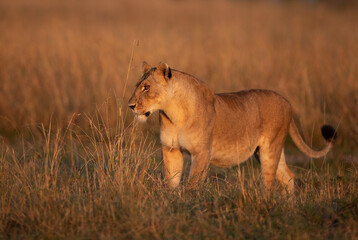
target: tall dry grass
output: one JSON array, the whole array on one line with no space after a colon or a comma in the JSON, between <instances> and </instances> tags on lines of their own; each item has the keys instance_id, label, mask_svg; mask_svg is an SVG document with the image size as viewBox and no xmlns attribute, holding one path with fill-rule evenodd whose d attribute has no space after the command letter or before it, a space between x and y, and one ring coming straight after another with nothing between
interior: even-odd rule
<instances>
[{"instance_id":1,"label":"tall dry grass","mask_svg":"<svg viewBox=\"0 0 358 240\"><path fill-rule=\"evenodd\" d=\"M96 114L86 117L91 130L87 132L75 124L72 118L64 130L51 131L51 126L42 128L43 138L33 142L24 142L16 148L0 142L0 238L7 239L186 239L206 239L210 238L229 239L309 239L314 238L355 239L358 233L357 223L358 209L357 188L358 174L356 165L344 162L328 161L319 161L317 166L313 164L296 165L295 171L298 183L294 197L282 194L284 190L278 188L270 193L266 193L260 177L260 170L255 162L250 160L239 168L211 172L207 182L196 191L187 191L184 184L173 191L164 186L161 177L161 161L151 139L138 132L136 124L126 127L122 124L123 120L121 111L118 112L118 124L114 126L108 125L108 117L105 109L99 109ZM184 181L187 177L188 162L186 162Z\"/></svg>"},{"instance_id":2,"label":"tall dry grass","mask_svg":"<svg viewBox=\"0 0 358 240\"><path fill-rule=\"evenodd\" d=\"M354 4L338 8L334 5L326 4L218 1L85 1L5 1L0 4L0 238L9 239L39 238L106 239L128 238L132 239L155 238L175 239L200 238L238 239L243 238L307 239L312 238L355 239L358 234L357 167L355 153L358 141L357 114L358 91L357 74L357 9ZM224 170L212 169L208 179L198 191L188 192L183 185L172 192L162 184L160 149L158 145L157 129L146 131L149 126L138 126L127 111L126 102L139 75L142 59L154 64L164 60L174 68L190 73L207 82L216 92L233 91L249 88L267 88L277 90L292 103L305 138L315 146L320 146L319 126L325 122L338 127L340 139L332 153L325 159L314 161L305 158L302 162L292 161L301 155L288 156L289 162L296 175L297 191L294 197L283 196L279 188L268 195L263 190L258 163L250 160L239 168ZM185 169L189 169L189 162L185 161ZM157 122L154 117L149 124Z\"/></svg>"},{"instance_id":3,"label":"tall dry grass","mask_svg":"<svg viewBox=\"0 0 358 240\"><path fill-rule=\"evenodd\" d=\"M295 239L320 238L354 239L357 234L357 171L351 166L339 166L331 173L329 165L316 169L296 171L303 180L294 199L288 199L277 191L267 196L262 187L258 168L253 167L252 162L235 172L233 169L224 179L213 175L200 191L188 192L182 187L174 191L170 191L162 185L160 174L160 161L153 156L153 145L144 138L137 136L135 128L115 130L90 116L91 133L84 133L74 125L70 125L66 131L52 134L44 130L45 144L36 145L24 152L12 149L3 144L1 151L1 180L0 237L5 238L59 238L124 239L163 238L167 239L210 238L291 238ZM117 133L111 136L108 132Z\"/></svg>"}]
</instances>

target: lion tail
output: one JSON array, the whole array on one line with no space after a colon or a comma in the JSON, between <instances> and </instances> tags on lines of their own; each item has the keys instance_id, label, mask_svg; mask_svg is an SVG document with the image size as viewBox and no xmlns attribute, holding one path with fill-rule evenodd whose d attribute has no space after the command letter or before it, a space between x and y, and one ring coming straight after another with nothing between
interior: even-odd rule
<instances>
[{"instance_id":1,"label":"lion tail","mask_svg":"<svg viewBox=\"0 0 358 240\"><path fill-rule=\"evenodd\" d=\"M293 141L300 150L308 156L312 158L319 158L324 156L329 152L333 145L333 144L337 137L337 134L334 128L328 125L326 125L322 126L321 131L322 135L325 139L327 142L327 144L322 150L316 151L311 148L305 143L300 134L293 119L292 118L289 128L289 133Z\"/></svg>"}]
</instances>

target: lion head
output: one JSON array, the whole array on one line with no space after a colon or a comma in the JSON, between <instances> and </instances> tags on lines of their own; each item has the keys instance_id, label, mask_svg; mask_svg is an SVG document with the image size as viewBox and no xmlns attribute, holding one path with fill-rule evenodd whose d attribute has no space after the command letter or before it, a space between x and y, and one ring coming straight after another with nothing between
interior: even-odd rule
<instances>
[{"instance_id":1,"label":"lion head","mask_svg":"<svg viewBox=\"0 0 358 240\"><path fill-rule=\"evenodd\" d=\"M127 105L132 109L136 116L138 120L142 121L146 121L149 116L154 112L163 108L164 104L165 104L170 100L169 81L172 76L170 67L165 63L161 63L156 67L152 67L147 63L143 61L142 68L142 76L136 85L136 88L133 93Z\"/></svg>"}]
</instances>

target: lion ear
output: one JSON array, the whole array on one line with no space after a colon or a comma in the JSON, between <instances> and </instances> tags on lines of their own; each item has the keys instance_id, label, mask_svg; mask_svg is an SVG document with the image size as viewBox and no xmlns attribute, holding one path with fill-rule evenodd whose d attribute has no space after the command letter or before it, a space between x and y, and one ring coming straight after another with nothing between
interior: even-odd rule
<instances>
[{"instance_id":1,"label":"lion ear","mask_svg":"<svg viewBox=\"0 0 358 240\"><path fill-rule=\"evenodd\" d=\"M171 70L168 64L166 63L161 62L157 67L157 70L161 72L164 76L166 80L169 80L172 76Z\"/></svg>"},{"instance_id":2,"label":"lion ear","mask_svg":"<svg viewBox=\"0 0 358 240\"><path fill-rule=\"evenodd\" d=\"M151 68L151 66L145 61L143 61L142 66L142 73L144 73L148 72Z\"/></svg>"}]
</instances>

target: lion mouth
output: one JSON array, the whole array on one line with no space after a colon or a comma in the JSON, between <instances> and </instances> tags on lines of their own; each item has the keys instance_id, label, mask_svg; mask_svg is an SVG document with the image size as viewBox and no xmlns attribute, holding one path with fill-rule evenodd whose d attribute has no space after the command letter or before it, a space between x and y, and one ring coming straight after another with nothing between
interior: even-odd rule
<instances>
[{"instance_id":1,"label":"lion mouth","mask_svg":"<svg viewBox=\"0 0 358 240\"><path fill-rule=\"evenodd\" d=\"M147 112L146 112L143 114L137 114L135 115L138 120L142 122L146 122L148 118L151 114L151 112L149 111Z\"/></svg>"},{"instance_id":2,"label":"lion mouth","mask_svg":"<svg viewBox=\"0 0 358 240\"><path fill-rule=\"evenodd\" d=\"M144 112L140 113L135 112L135 115L136 119L140 121L141 122L146 122L149 117L150 116L152 112L150 111L146 111L148 112L142 113Z\"/></svg>"}]
</instances>

